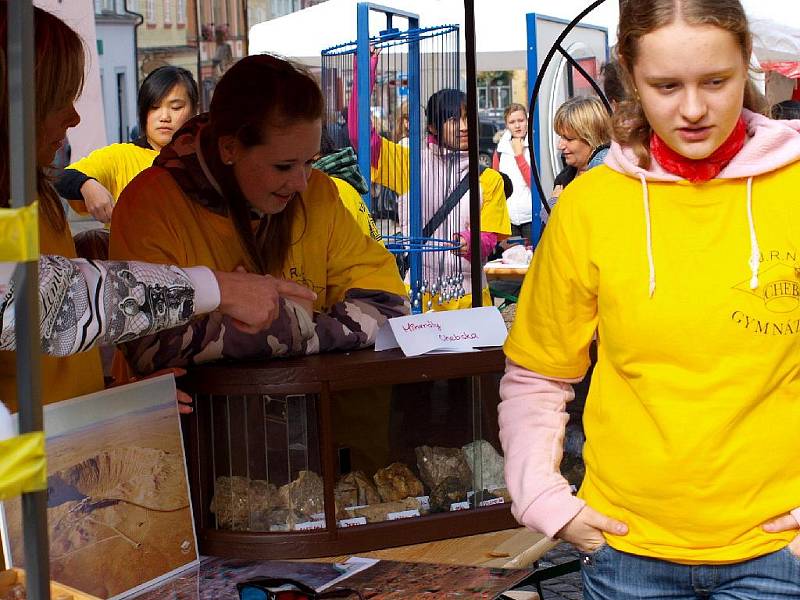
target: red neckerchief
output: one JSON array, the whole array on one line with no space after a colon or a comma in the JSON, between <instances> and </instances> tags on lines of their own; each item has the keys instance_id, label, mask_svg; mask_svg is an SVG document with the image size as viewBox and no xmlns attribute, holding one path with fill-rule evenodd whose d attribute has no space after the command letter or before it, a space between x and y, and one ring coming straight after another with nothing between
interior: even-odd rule
<instances>
[{"instance_id":1,"label":"red neckerchief","mask_svg":"<svg viewBox=\"0 0 800 600\"><path fill-rule=\"evenodd\" d=\"M721 171L743 147L746 137L746 127L743 117L740 117L732 132L722 145L706 158L697 160L687 158L671 149L656 133L652 132L650 142L650 150L653 156L664 169L693 183L700 183L708 181L716 177Z\"/></svg>"}]
</instances>

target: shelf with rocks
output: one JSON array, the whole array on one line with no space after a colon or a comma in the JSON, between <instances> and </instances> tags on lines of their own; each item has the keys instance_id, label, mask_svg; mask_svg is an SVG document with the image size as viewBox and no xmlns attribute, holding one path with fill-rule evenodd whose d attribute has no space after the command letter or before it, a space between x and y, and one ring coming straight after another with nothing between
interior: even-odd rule
<instances>
[{"instance_id":1,"label":"shelf with rocks","mask_svg":"<svg viewBox=\"0 0 800 600\"><path fill-rule=\"evenodd\" d=\"M504 364L501 349L408 358L398 351L375 352L371 350L247 364L216 364L193 369L185 388L195 396L195 413L186 419L185 433L190 481L200 551L204 554L230 557L274 559L331 556L500 530L516 526L503 480L503 459L500 455L496 420L497 386Z\"/></svg>"}]
</instances>

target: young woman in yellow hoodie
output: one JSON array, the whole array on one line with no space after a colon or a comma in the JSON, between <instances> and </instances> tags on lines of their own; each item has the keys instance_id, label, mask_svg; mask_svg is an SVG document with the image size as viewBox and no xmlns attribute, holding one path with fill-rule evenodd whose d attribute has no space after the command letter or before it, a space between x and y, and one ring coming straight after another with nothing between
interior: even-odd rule
<instances>
[{"instance_id":1,"label":"young woman in yellow hoodie","mask_svg":"<svg viewBox=\"0 0 800 600\"><path fill-rule=\"evenodd\" d=\"M115 210L110 249L111 259L141 260L182 265L200 264L219 270L241 269L291 280L312 289L318 296L313 303L301 299L281 301L281 316L261 332L250 335L230 327L230 320L213 316L194 320L187 326L125 345L129 365L142 374L164 367L190 365L221 358L260 358L362 348L373 344L378 327L389 317L405 314L410 308L393 256L375 240L365 235L344 205L331 178L311 167L320 150L323 97L318 85L308 73L284 60L267 54L243 58L226 71L216 87L209 113L191 119L154 162L125 189Z\"/></svg>"},{"instance_id":2,"label":"young woman in yellow hoodie","mask_svg":"<svg viewBox=\"0 0 800 600\"><path fill-rule=\"evenodd\" d=\"M800 123L771 121L759 113L763 103L747 77L752 44L744 11L738 0L639 0L622 3L617 49L628 96L615 115L615 139L605 163L578 178L561 194L523 286L516 320L505 347L509 363L501 385L500 426L513 512L523 524L572 543L581 549L585 599L627 600L643 598L761 600L800 597L800 463L800 412L796 406L800 391L800 211L795 194L800 185ZM574 396L570 383L581 380L589 364L588 347L596 331L599 350L584 414L586 476L576 498L558 471L568 403Z\"/></svg>"}]
</instances>

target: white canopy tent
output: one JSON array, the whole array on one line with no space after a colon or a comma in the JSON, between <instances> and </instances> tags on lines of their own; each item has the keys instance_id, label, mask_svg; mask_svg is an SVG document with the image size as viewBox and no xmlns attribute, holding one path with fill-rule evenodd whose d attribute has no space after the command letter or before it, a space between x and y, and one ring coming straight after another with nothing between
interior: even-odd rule
<instances>
[{"instance_id":1,"label":"white canopy tent","mask_svg":"<svg viewBox=\"0 0 800 600\"><path fill-rule=\"evenodd\" d=\"M329 0L315 6L254 26L250 31L250 54L272 52L295 59L311 66L319 66L320 51L331 46L356 39L356 6L359 0ZM588 0L475 0L477 58L479 70L497 70L522 69L526 67L525 51L527 42L525 13L535 12L569 21L590 4ZM755 38L755 53L759 61L800 61L800 2L781 0L742 0L750 19ZM460 25L463 34L463 0L378 0L379 4L420 14L421 27L454 23ZM611 46L615 42L618 19L618 0L608 0L586 17L585 22L607 28ZM372 33L376 33L385 26L377 14L372 20Z\"/></svg>"},{"instance_id":2,"label":"white canopy tent","mask_svg":"<svg viewBox=\"0 0 800 600\"><path fill-rule=\"evenodd\" d=\"M356 15L358 0L329 0L315 6L253 26L250 31L250 54L267 52L276 53L299 61L310 66L320 66L320 52L326 48L356 39ZM526 68L527 31L525 15L531 11L570 21L590 4L585 0L475 0L477 70L506 70ZM375 3L419 14L421 27L449 24L460 24L463 50L464 14L462 0L384 0ZM618 1L609 0L589 15L583 22L608 28L610 43L614 42L618 17ZM376 14L371 20L371 33L376 34L386 26L381 16ZM405 22L394 25L403 29Z\"/></svg>"}]
</instances>

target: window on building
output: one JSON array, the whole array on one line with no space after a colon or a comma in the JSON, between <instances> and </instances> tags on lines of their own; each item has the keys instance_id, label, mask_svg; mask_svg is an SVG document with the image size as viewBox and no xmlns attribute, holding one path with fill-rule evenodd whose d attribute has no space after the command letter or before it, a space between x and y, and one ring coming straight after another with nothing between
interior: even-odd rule
<instances>
[{"instance_id":1,"label":"window on building","mask_svg":"<svg viewBox=\"0 0 800 600\"><path fill-rule=\"evenodd\" d=\"M498 71L496 72L486 72L478 76L478 108L483 109L503 109L511 103L511 73L506 71Z\"/></svg>"},{"instance_id":2,"label":"window on building","mask_svg":"<svg viewBox=\"0 0 800 600\"><path fill-rule=\"evenodd\" d=\"M186 4L186 0L176 0L176 22L178 27L181 28L186 26L186 17L187 11Z\"/></svg>"},{"instance_id":3,"label":"window on building","mask_svg":"<svg viewBox=\"0 0 800 600\"><path fill-rule=\"evenodd\" d=\"M156 8L155 4L156 0L146 0L145 9L145 19L148 27L155 27L157 23L156 18Z\"/></svg>"},{"instance_id":4,"label":"window on building","mask_svg":"<svg viewBox=\"0 0 800 600\"><path fill-rule=\"evenodd\" d=\"M112 13L116 13L116 0L95 0L94 4L95 6L95 14Z\"/></svg>"},{"instance_id":5,"label":"window on building","mask_svg":"<svg viewBox=\"0 0 800 600\"><path fill-rule=\"evenodd\" d=\"M172 16L173 12L173 4L172 0L163 0L163 22L165 27L171 27L173 22Z\"/></svg>"}]
</instances>

